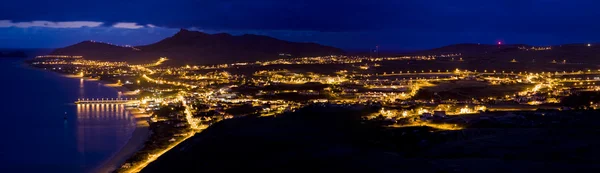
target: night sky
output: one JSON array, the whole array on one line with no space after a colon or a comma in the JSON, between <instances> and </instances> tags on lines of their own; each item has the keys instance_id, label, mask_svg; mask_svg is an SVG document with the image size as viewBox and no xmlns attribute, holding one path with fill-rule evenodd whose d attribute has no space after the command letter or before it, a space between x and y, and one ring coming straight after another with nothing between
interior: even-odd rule
<instances>
[{"instance_id":1,"label":"night sky","mask_svg":"<svg viewBox=\"0 0 600 173\"><path fill-rule=\"evenodd\" d=\"M600 42L600 9L600 1L594 0L366 0L171 0L96 0L92 1L76 0L11 0L2 2L0 9L0 48L53 48L65 46L85 40L97 40L116 44L139 45L152 43L176 33L181 27L210 33L227 32L235 35L247 33L266 35L290 41L315 42L351 50L367 50L378 44L382 50L411 50L432 48L457 43L483 43L492 44L498 41L539 45L548 45L572 43Z\"/></svg>"}]
</instances>

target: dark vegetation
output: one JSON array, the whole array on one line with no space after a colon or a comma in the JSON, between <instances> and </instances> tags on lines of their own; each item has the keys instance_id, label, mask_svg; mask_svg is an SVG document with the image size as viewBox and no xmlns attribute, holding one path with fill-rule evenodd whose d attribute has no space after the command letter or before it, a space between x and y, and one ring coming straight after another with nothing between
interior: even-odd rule
<instances>
[{"instance_id":1,"label":"dark vegetation","mask_svg":"<svg viewBox=\"0 0 600 173\"><path fill-rule=\"evenodd\" d=\"M420 89L417 93L414 98L424 100L432 99L437 100L453 99L460 100L468 100L473 98L478 99L491 97L496 98L522 91L531 86L527 84L503 84L499 85L473 86L461 86L452 88L442 89L437 88L435 89L426 88Z\"/></svg>"},{"instance_id":2,"label":"dark vegetation","mask_svg":"<svg viewBox=\"0 0 600 173\"><path fill-rule=\"evenodd\" d=\"M310 83L300 84L275 84L264 86L243 85L238 87L233 88L234 91L237 92L249 94L253 94L259 92L260 90L265 91L270 91L297 90L310 90L319 91L332 85L329 85L320 83L308 82Z\"/></svg>"},{"instance_id":3,"label":"dark vegetation","mask_svg":"<svg viewBox=\"0 0 600 173\"><path fill-rule=\"evenodd\" d=\"M232 115L243 115L254 114L261 110L261 108L260 107L256 107L251 104L240 104L242 105L237 105L230 107L229 108L225 110L225 113Z\"/></svg>"},{"instance_id":4,"label":"dark vegetation","mask_svg":"<svg viewBox=\"0 0 600 173\"><path fill-rule=\"evenodd\" d=\"M329 94L309 95L304 95L297 93L277 93L279 94L269 95L265 95L260 97L260 98L268 100L282 100L297 101L301 102L308 101L316 99L330 99L333 98L328 95Z\"/></svg>"},{"instance_id":5,"label":"dark vegetation","mask_svg":"<svg viewBox=\"0 0 600 173\"><path fill-rule=\"evenodd\" d=\"M245 95L254 95L262 91L266 92L268 93L258 97L264 99L268 99L277 100L279 99L295 101L307 101L313 99L325 99L332 98L331 96L323 92L322 92L325 88L333 86L326 84L310 82L303 84L274 84L266 86L260 86L244 85L231 89L235 92ZM294 92L284 92L287 91L294 91L292 90L301 91L310 91L308 90L316 91L321 93L317 95L305 95Z\"/></svg>"},{"instance_id":6,"label":"dark vegetation","mask_svg":"<svg viewBox=\"0 0 600 173\"><path fill-rule=\"evenodd\" d=\"M586 91L588 92L579 92L569 96L565 97L561 100L561 102L564 106L573 108L578 109L583 109L589 107L592 103L596 103L600 102L600 93L596 92Z\"/></svg>"}]
</instances>

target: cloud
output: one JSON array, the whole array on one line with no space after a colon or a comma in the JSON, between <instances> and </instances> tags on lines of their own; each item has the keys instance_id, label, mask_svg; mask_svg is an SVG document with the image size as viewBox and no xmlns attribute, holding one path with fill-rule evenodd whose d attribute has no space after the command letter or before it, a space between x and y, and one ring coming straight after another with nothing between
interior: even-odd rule
<instances>
[{"instance_id":1,"label":"cloud","mask_svg":"<svg viewBox=\"0 0 600 173\"><path fill-rule=\"evenodd\" d=\"M152 28L156 27L156 26L152 24L148 24L145 26Z\"/></svg>"},{"instance_id":2,"label":"cloud","mask_svg":"<svg viewBox=\"0 0 600 173\"><path fill-rule=\"evenodd\" d=\"M145 45L157 42L165 38L173 35L179 31L178 29L158 27L152 28L146 27L138 29L115 28L110 25L103 25L98 27L82 28L46 28L42 27L36 28L0 27L0 48L56 48L63 47L78 43L85 40L95 40L120 45Z\"/></svg>"},{"instance_id":3,"label":"cloud","mask_svg":"<svg viewBox=\"0 0 600 173\"><path fill-rule=\"evenodd\" d=\"M120 22L115 24L111 27L118 28L133 29L137 29L144 28L144 26L140 25L136 24L138 23L128 22ZM151 27L150 25L147 26ZM154 26L153 24L152 26Z\"/></svg>"},{"instance_id":4,"label":"cloud","mask_svg":"<svg viewBox=\"0 0 600 173\"><path fill-rule=\"evenodd\" d=\"M12 27L25 28L36 27L57 28L73 28L92 27L96 27L101 26L104 22L82 21L71 21L63 22L41 21L19 22L13 22L10 20L0 20L0 27Z\"/></svg>"}]
</instances>

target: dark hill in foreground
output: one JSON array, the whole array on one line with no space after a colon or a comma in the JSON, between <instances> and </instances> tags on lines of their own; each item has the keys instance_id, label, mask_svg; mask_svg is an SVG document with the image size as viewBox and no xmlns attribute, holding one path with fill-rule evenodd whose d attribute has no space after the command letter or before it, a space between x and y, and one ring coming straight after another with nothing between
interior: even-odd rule
<instances>
[{"instance_id":1,"label":"dark hill in foreground","mask_svg":"<svg viewBox=\"0 0 600 173\"><path fill-rule=\"evenodd\" d=\"M359 112L333 110L320 109L301 111L304 116L297 114L285 116L260 118L254 117L246 117L224 121L216 124L184 142L145 168L142 172L273 172L372 172L377 169L382 170L400 163L399 156L393 153L388 153L378 147L378 133L380 129L376 126L364 125L360 123ZM395 170L407 170L399 165Z\"/></svg>"},{"instance_id":2,"label":"dark hill in foreground","mask_svg":"<svg viewBox=\"0 0 600 173\"><path fill-rule=\"evenodd\" d=\"M529 113L511 114L507 116L490 113L486 119L471 119L466 129L457 131L439 131L426 127L388 128L382 127L379 121L366 121L359 118L360 114L369 113L330 107L311 106L289 114L276 117L247 117L222 121L212 126L177 146L146 167L142 172L146 173L161 172L345 172L543 172L568 172L572 170L587 172L598 172L600 168L597 147L600 143L597 123L599 119L596 111L584 112L558 112L550 113L543 117Z\"/></svg>"},{"instance_id":3,"label":"dark hill in foreground","mask_svg":"<svg viewBox=\"0 0 600 173\"><path fill-rule=\"evenodd\" d=\"M117 61L126 61L132 63L140 63L156 61L160 57L167 57L172 60L167 62L180 65L183 64L211 64L269 60L288 57L320 56L322 55L343 54L342 50L337 48L311 43L300 43L281 40L265 36L247 34L239 36L234 36L227 34L210 34L182 29L173 36L149 45L130 47L118 46L99 42L87 41L63 48L57 49L50 54L59 55L78 55L82 56L86 59L96 60Z\"/></svg>"}]
</instances>

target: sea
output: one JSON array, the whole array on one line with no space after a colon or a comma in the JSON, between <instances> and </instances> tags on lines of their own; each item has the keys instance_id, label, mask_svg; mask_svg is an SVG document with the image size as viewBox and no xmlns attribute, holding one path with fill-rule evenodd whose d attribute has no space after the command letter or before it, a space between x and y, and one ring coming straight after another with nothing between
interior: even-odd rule
<instances>
[{"instance_id":1,"label":"sea","mask_svg":"<svg viewBox=\"0 0 600 173\"><path fill-rule=\"evenodd\" d=\"M79 98L117 98L119 93L113 88L108 88L94 81L88 81L77 78L68 78L53 72L33 68L26 65L23 58L0 58L0 89L3 95L0 99L0 173L49 172L69 173L92 172L102 166L106 162L126 144L135 128L135 118L130 115L122 105L104 105L100 104L86 105L78 105L73 103Z\"/></svg>"}]
</instances>

